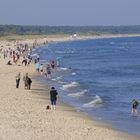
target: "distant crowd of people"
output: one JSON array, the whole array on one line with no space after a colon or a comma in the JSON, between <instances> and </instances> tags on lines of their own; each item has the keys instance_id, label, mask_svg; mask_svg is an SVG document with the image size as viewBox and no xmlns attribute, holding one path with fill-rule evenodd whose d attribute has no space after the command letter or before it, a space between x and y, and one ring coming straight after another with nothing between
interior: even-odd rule
<instances>
[{"instance_id":1,"label":"distant crowd of people","mask_svg":"<svg viewBox=\"0 0 140 140\"><path fill-rule=\"evenodd\" d=\"M24 43L19 43L21 44L17 44L17 47L13 49L9 47L8 49L3 48L3 45L0 49L0 57L3 57L3 59L8 59L7 64L8 65L26 66L28 66L32 63L35 64L35 68L38 74L43 75L44 75L45 78L51 79L51 74L52 70L54 70L60 63L59 58L56 62L53 60L51 60L50 63L45 64L41 64L39 55L35 58L34 59L31 57L32 51L32 47L29 47L28 43L22 44ZM50 91L50 100L51 106L50 106L45 109L55 109L56 107L57 96L58 92L57 91L53 86ZM28 73L27 73L22 77L24 85L24 89L30 90L31 89L32 79L30 78ZM18 89L20 86L21 77L21 73L19 72L18 72L15 77L16 81L16 88ZM33 48L37 43L36 41L33 45Z\"/></svg>"}]
</instances>

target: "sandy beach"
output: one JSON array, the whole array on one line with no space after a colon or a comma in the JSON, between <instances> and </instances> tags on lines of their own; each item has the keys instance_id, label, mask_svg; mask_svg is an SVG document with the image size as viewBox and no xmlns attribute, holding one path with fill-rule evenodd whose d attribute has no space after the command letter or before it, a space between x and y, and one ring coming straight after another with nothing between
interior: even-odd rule
<instances>
[{"instance_id":1,"label":"sandy beach","mask_svg":"<svg viewBox=\"0 0 140 140\"><path fill-rule=\"evenodd\" d=\"M10 66L6 65L8 58L5 59L1 58L0 61L0 82L1 86L0 95L0 129L0 140L60 140L118 140L140 140L140 137L132 136L112 129L111 126L97 122L90 118L84 113L78 112L70 106L63 103L59 97L58 104L56 110L51 110L47 111L46 108L47 105L50 104L49 97L49 92L50 88L46 85L41 83L35 79L36 73L33 63L29 66L22 66L12 65ZM24 90L24 84L22 79L26 72L28 72L33 81L32 85L31 90ZM37 40L40 46L42 45L44 41L66 41L71 39L67 37L65 38L46 38ZM9 48L7 47L15 48L15 42L7 42L6 40L2 40L0 45L4 48ZM21 79L19 89L16 89L16 84L15 77L18 72L21 72ZM25 40L21 43L27 43L31 45L34 41L33 39L31 40ZM82 37L76 39L90 39L90 37ZM124 35L119 35L115 37L121 37ZM106 36L102 36L102 38L107 38ZM101 38L96 36L95 38ZM108 36L109 38L114 36Z\"/></svg>"}]
</instances>

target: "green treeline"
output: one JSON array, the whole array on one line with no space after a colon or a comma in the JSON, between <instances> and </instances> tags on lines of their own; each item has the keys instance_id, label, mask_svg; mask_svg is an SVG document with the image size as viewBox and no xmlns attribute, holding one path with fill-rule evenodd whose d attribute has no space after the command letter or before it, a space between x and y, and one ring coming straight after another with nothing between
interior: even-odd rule
<instances>
[{"instance_id":1,"label":"green treeline","mask_svg":"<svg viewBox=\"0 0 140 140\"><path fill-rule=\"evenodd\" d=\"M140 25L132 26L30 26L12 25L0 25L0 36L11 35L47 35L62 34L66 34L70 35L75 33L84 34L118 34L140 34Z\"/></svg>"}]
</instances>

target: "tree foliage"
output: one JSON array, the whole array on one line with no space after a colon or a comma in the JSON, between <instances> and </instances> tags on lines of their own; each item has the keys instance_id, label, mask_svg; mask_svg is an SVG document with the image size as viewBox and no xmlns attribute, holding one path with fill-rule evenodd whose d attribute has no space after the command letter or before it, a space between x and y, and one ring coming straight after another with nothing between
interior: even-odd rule
<instances>
[{"instance_id":1,"label":"tree foliage","mask_svg":"<svg viewBox=\"0 0 140 140\"><path fill-rule=\"evenodd\" d=\"M70 35L75 33L90 34L107 34L105 33L112 34L140 34L140 25L132 26L30 26L12 25L0 25L0 36L7 35L41 35L48 34L46 35L61 34L68 34Z\"/></svg>"}]
</instances>

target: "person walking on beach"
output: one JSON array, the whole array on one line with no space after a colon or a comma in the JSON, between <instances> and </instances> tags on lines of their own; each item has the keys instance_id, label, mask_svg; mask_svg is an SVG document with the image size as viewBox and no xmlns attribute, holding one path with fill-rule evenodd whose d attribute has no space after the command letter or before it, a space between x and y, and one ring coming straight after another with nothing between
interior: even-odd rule
<instances>
[{"instance_id":1,"label":"person walking on beach","mask_svg":"<svg viewBox=\"0 0 140 140\"><path fill-rule=\"evenodd\" d=\"M21 78L20 73L20 71L16 76L16 88L19 88L20 78Z\"/></svg>"},{"instance_id":2,"label":"person walking on beach","mask_svg":"<svg viewBox=\"0 0 140 140\"><path fill-rule=\"evenodd\" d=\"M26 73L26 74L23 78L24 84L24 88L27 89L28 89L28 73Z\"/></svg>"},{"instance_id":3,"label":"person walking on beach","mask_svg":"<svg viewBox=\"0 0 140 140\"><path fill-rule=\"evenodd\" d=\"M51 108L56 109L56 107L57 95L58 95L57 90L56 91L54 87L51 87L50 94Z\"/></svg>"},{"instance_id":4,"label":"person walking on beach","mask_svg":"<svg viewBox=\"0 0 140 140\"><path fill-rule=\"evenodd\" d=\"M32 81L30 77L28 77L28 81L27 88L29 91L31 89L31 85Z\"/></svg>"},{"instance_id":5,"label":"person walking on beach","mask_svg":"<svg viewBox=\"0 0 140 140\"><path fill-rule=\"evenodd\" d=\"M138 113L138 106L139 104L137 100L133 99L132 102L132 115L136 115L137 117Z\"/></svg>"}]
</instances>

